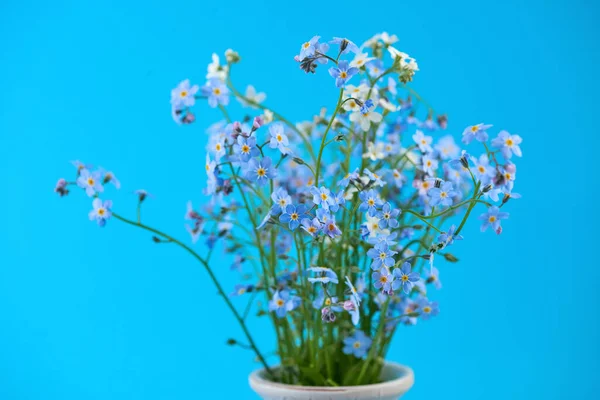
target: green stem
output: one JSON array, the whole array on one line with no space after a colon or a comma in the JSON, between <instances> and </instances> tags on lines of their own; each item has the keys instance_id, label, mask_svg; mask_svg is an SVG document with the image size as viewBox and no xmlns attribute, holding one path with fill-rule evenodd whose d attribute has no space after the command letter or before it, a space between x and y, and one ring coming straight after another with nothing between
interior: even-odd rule
<instances>
[{"instance_id":1,"label":"green stem","mask_svg":"<svg viewBox=\"0 0 600 400\"><path fill-rule=\"evenodd\" d=\"M326 129L323 135L316 163L315 186L319 186L319 179L321 160L327 135L340 108L342 101L344 89L342 88L340 91L336 107L332 116L330 119Z\"/></svg>"},{"instance_id":2,"label":"green stem","mask_svg":"<svg viewBox=\"0 0 600 400\"><path fill-rule=\"evenodd\" d=\"M243 331L248 341L250 346L269 375L273 376L273 373L262 354L257 347L254 340L247 327L242 317L237 311L210 267L205 259L203 258L187 245L182 242L163 232L139 222L136 222L123 217L113 212L112 216L121 221L130 225L135 226L163 237L171 242L176 244L188 252L204 266L217 290L224 300L227 306L233 314Z\"/></svg>"}]
</instances>

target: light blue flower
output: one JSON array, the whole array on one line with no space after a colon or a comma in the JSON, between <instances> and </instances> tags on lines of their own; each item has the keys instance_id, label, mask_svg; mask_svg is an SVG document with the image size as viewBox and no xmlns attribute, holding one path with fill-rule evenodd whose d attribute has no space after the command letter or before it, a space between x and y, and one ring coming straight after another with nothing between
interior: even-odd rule
<instances>
[{"instance_id":1,"label":"light blue flower","mask_svg":"<svg viewBox=\"0 0 600 400\"><path fill-rule=\"evenodd\" d=\"M473 161L474 166L473 170L477 179L481 181L482 185L486 185L490 183L495 174L494 168L490 165L489 160L487 154L482 154L478 159L471 157L472 163Z\"/></svg>"},{"instance_id":2,"label":"light blue flower","mask_svg":"<svg viewBox=\"0 0 600 400\"><path fill-rule=\"evenodd\" d=\"M393 274L395 279L391 289L396 290L401 287L405 294L409 294L416 282L420 280L419 274L415 272L411 272L412 267L410 263L406 262L401 267L394 269Z\"/></svg>"},{"instance_id":3,"label":"light blue flower","mask_svg":"<svg viewBox=\"0 0 600 400\"><path fill-rule=\"evenodd\" d=\"M456 235L455 233L456 227L453 223L447 232L443 232L438 236L437 240L439 243L443 243L447 246L453 244L455 239L456 240L463 240L463 236L461 235Z\"/></svg>"},{"instance_id":4,"label":"light blue flower","mask_svg":"<svg viewBox=\"0 0 600 400\"><path fill-rule=\"evenodd\" d=\"M482 123L467 127L463 132L462 140L464 144L469 144L475 139L481 142L485 142L489 139L486 130L492 127L492 125L486 125Z\"/></svg>"},{"instance_id":5,"label":"light blue flower","mask_svg":"<svg viewBox=\"0 0 600 400\"><path fill-rule=\"evenodd\" d=\"M502 130L495 139L491 141L492 146L501 150L504 157L508 159L512 157L512 153L521 158L522 154L519 144L522 142L522 138L518 135L512 135L506 131Z\"/></svg>"},{"instance_id":6,"label":"light blue flower","mask_svg":"<svg viewBox=\"0 0 600 400\"><path fill-rule=\"evenodd\" d=\"M340 54L346 54L350 51L351 51L356 54L360 53L358 46L351 41L346 38L333 37L335 38L331 41L328 43L335 44L336 44L340 46Z\"/></svg>"},{"instance_id":7,"label":"light blue flower","mask_svg":"<svg viewBox=\"0 0 600 400\"><path fill-rule=\"evenodd\" d=\"M209 79L206 84L201 89L202 94L207 97L209 106L214 108L219 105L223 105L225 106L229 104L229 90L221 80L217 78Z\"/></svg>"},{"instance_id":8,"label":"light blue flower","mask_svg":"<svg viewBox=\"0 0 600 400\"><path fill-rule=\"evenodd\" d=\"M191 86L188 78L179 83L178 86L171 91L171 104L175 109L179 109L185 107L192 107L195 103L195 95L199 89L198 85Z\"/></svg>"},{"instance_id":9,"label":"light blue flower","mask_svg":"<svg viewBox=\"0 0 600 400\"><path fill-rule=\"evenodd\" d=\"M311 235L312 237L316 237L321 231L322 229L322 225L317 217L312 219L306 218L301 221L301 228Z\"/></svg>"},{"instance_id":10,"label":"light blue flower","mask_svg":"<svg viewBox=\"0 0 600 400\"><path fill-rule=\"evenodd\" d=\"M243 162L246 162L250 160L250 158L259 156L260 152L256 145L256 138L253 136L247 138L241 135L239 135L236 142L233 146L233 152L237 155L239 160Z\"/></svg>"},{"instance_id":11,"label":"light blue flower","mask_svg":"<svg viewBox=\"0 0 600 400\"><path fill-rule=\"evenodd\" d=\"M269 180L276 177L276 171L272 165L272 160L268 157L264 157L261 161L254 158L250 159L247 165L246 174L247 179L253 182L256 182L260 185L265 185Z\"/></svg>"},{"instance_id":12,"label":"light blue flower","mask_svg":"<svg viewBox=\"0 0 600 400\"><path fill-rule=\"evenodd\" d=\"M367 212L369 216L375 216L377 212L377 209L383 205L383 203L376 192L372 189L365 192L365 191L359 193L359 197L362 202L359 207L359 211L363 212Z\"/></svg>"},{"instance_id":13,"label":"light blue flower","mask_svg":"<svg viewBox=\"0 0 600 400\"><path fill-rule=\"evenodd\" d=\"M284 212L285 208L293 202L287 191L283 187L279 187L271 194L271 198L274 204L271 209L272 213L276 214Z\"/></svg>"},{"instance_id":14,"label":"light blue flower","mask_svg":"<svg viewBox=\"0 0 600 400\"><path fill-rule=\"evenodd\" d=\"M269 132L270 136L269 147L275 149L275 148L279 149L282 154L290 154L291 152L288 146L289 144L289 140L287 136L284 131L284 128L282 124L276 123L278 124L271 124L269 127Z\"/></svg>"},{"instance_id":15,"label":"light blue flower","mask_svg":"<svg viewBox=\"0 0 600 400\"><path fill-rule=\"evenodd\" d=\"M298 307L300 303L300 299L296 296L291 296L287 290L280 291L276 291L272 298L269 302L269 311L274 312L278 318L283 318L289 312L293 310Z\"/></svg>"},{"instance_id":16,"label":"light blue flower","mask_svg":"<svg viewBox=\"0 0 600 400\"><path fill-rule=\"evenodd\" d=\"M323 284L332 283L337 284L339 283L337 275L332 269L324 267L309 267L308 270L315 273L315 277L308 278L308 282L315 283L319 282Z\"/></svg>"},{"instance_id":17,"label":"light blue flower","mask_svg":"<svg viewBox=\"0 0 600 400\"><path fill-rule=\"evenodd\" d=\"M337 185L343 188L346 188L352 180L358 180L359 178L358 168L356 168L354 172L349 173L342 179L337 182Z\"/></svg>"},{"instance_id":18,"label":"light blue flower","mask_svg":"<svg viewBox=\"0 0 600 400\"><path fill-rule=\"evenodd\" d=\"M390 249L387 244L383 243L378 243L375 247L371 249L367 252L367 256L373 259L371 266L371 268L375 270L379 270L382 266L391 267L393 266L395 262L393 256L398 253Z\"/></svg>"},{"instance_id":19,"label":"light blue flower","mask_svg":"<svg viewBox=\"0 0 600 400\"><path fill-rule=\"evenodd\" d=\"M380 270L372 273L373 284L376 289L381 289L382 291L387 293L391 290L392 284L394 280L394 276L391 274L387 268L381 268Z\"/></svg>"},{"instance_id":20,"label":"light blue flower","mask_svg":"<svg viewBox=\"0 0 600 400\"><path fill-rule=\"evenodd\" d=\"M337 67L331 67L329 70L330 75L336 80L336 87L341 88L345 85L348 80L353 76L358 73L358 68L354 67L350 67L347 61L343 60L338 63Z\"/></svg>"},{"instance_id":21,"label":"light blue flower","mask_svg":"<svg viewBox=\"0 0 600 400\"><path fill-rule=\"evenodd\" d=\"M294 230L298 227L303 219L307 218L306 212L307 208L304 204L299 204L297 207L291 204L286 206L285 211L279 216L279 221L283 223L288 223L289 229Z\"/></svg>"},{"instance_id":22,"label":"light blue flower","mask_svg":"<svg viewBox=\"0 0 600 400\"><path fill-rule=\"evenodd\" d=\"M396 218L397 218L400 213L400 209L392 209L391 203L387 202L382 206L382 208L376 215L377 218L379 218L379 228L384 229L388 227L391 228L396 228L399 224Z\"/></svg>"},{"instance_id":23,"label":"light blue flower","mask_svg":"<svg viewBox=\"0 0 600 400\"><path fill-rule=\"evenodd\" d=\"M348 337L343 340L344 345L343 349L343 353L349 355L353 355L358 358L362 358L365 357L370 348L372 343L372 339L367 336L360 330L356 330L353 335Z\"/></svg>"},{"instance_id":24,"label":"light blue flower","mask_svg":"<svg viewBox=\"0 0 600 400\"><path fill-rule=\"evenodd\" d=\"M299 56L298 55L298 60L301 61L305 59L306 57L310 57L314 56L318 45L318 42L320 38L320 36L313 36L309 41L302 44Z\"/></svg>"},{"instance_id":25,"label":"light blue flower","mask_svg":"<svg viewBox=\"0 0 600 400\"><path fill-rule=\"evenodd\" d=\"M335 216L332 215L328 222L324 224L323 230L326 235L333 239L334 238L341 235L342 233L336 223Z\"/></svg>"},{"instance_id":26,"label":"light blue flower","mask_svg":"<svg viewBox=\"0 0 600 400\"><path fill-rule=\"evenodd\" d=\"M434 187L428 190L428 195L430 196L430 200L429 205L433 207L438 205L447 206L451 206L453 202L453 197L457 196L458 192L454 191L452 182L441 182L440 187Z\"/></svg>"},{"instance_id":27,"label":"light blue flower","mask_svg":"<svg viewBox=\"0 0 600 400\"><path fill-rule=\"evenodd\" d=\"M89 219L93 221L95 220L100 227L105 226L107 220L111 218L112 214L111 210L112 206L112 201L108 200L103 202L100 198L95 198L92 203L93 209L89 213Z\"/></svg>"},{"instance_id":28,"label":"light blue flower","mask_svg":"<svg viewBox=\"0 0 600 400\"><path fill-rule=\"evenodd\" d=\"M91 172L87 169L81 169L79 172L79 176L76 182L79 187L85 189L86 194L90 197L93 197L97 193L101 193L105 190L102 185L102 177L100 171Z\"/></svg>"},{"instance_id":29,"label":"light blue flower","mask_svg":"<svg viewBox=\"0 0 600 400\"><path fill-rule=\"evenodd\" d=\"M330 190L324 187L318 188L314 186L310 188L310 192L313 196L313 203L317 205L326 210L330 210L330 206L336 205L336 201L332 194ZM326 221L321 220L324 222Z\"/></svg>"},{"instance_id":30,"label":"light blue flower","mask_svg":"<svg viewBox=\"0 0 600 400\"><path fill-rule=\"evenodd\" d=\"M509 218L509 213L503 212L500 211L499 207L495 206L491 206L486 213L484 213L479 216L479 220L482 220L481 231L483 232L487 230L487 228L491 226L494 231L498 234L502 233L501 232L501 220Z\"/></svg>"},{"instance_id":31,"label":"light blue flower","mask_svg":"<svg viewBox=\"0 0 600 400\"><path fill-rule=\"evenodd\" d=\"M438 302L431 302L426 298L423 297L417 301L419 316L421 319L426 320L430 318L439 314L439 307Z\"/></svg>"}]
</instances>

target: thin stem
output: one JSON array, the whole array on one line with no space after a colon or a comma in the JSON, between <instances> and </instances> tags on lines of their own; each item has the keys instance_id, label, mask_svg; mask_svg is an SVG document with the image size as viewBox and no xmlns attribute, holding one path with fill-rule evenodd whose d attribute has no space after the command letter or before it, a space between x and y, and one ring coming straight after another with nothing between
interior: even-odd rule
<instances>
[{"instance_id":1,"label":"thin stem","mask_svg":"<svg viewBox=\"0 0 600 400\"><path fill-rule=\"evenodd\" d=\"M336 107L332 116L330 119L326 129L323 135L318 155L316 163L315 184L317 187L319 184L319 179L321 159L325 145L327 135L340 108L342 101L344 89L342 88L340 91Z\"/></svg>"},{"instance_id":2,"label":"thin stem","mask_svg":"<svg viewBox=\"0 0 600 400\"><path fill-rule=\"evenodd\" d=\"M233 314L241 327L248 341L251 348L253 349L259 360L269 375L273 376L273 373L262 354L259 350L243 319L237 311L210 267L205 259L188 246L182 242L163 232L139 222L136 222L121 216L113 212L112 216L121 221L130 225L135 226L160 236L178 245L189 253L201 263L204 267L220 295L222 296L227 306Z\"/></svg>"}]
</instances>

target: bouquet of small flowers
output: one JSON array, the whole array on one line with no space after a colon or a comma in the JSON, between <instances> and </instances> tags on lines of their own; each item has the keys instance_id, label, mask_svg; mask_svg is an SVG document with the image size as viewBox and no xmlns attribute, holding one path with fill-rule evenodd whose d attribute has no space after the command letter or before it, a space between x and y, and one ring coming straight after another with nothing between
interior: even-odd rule
<instances>
[{"instance_id":1,"label":"bouquet of small flowers","mask_svg":"<svg viewBox=\"0 0 600 400\"><path fill-rule=\"evenodd\" d=\"M192 124L196 119L192 108L201 100L222 111L223 121L209 127L206 156L206 206L197 211L188 201L185 217L190 238L180 240L142 221L140 208L150 195L145 191L137 190L137 215L130 218L114 211L112 202L104 199L104 185L121 186L115 174L77 161L75 181L59 180L54 190L63 197L73 187L81 188L93 200L89 218L102 227L112 218L151 233L154 242L178 246L191 254L205 268L245 335L226 342L252 351L273 381L312 386L364 385L377 382L393 335L399 327L427 320L439 314L439 304L430 297L431 288L440 289L439 264L458 261L448 250L458 240L469 217L478 207L482 231L502 232L501 222L510 215L502 210L509 200L520 196L513 192L516 170L512 155L521 157L520 137L502 130L489 142L490 125L481 123L467 127L462 133L462 144L477 142L472 155L459 148L452 136L444 133L448 117L437 112L409 85L419 70L415 59L393 47L398 37L381 32L359 46L344 37L325 42L317 35L302 45L295 59L303 73L314 74L327 66L336 105L306 121L294 124L264 103L266 96L249 85L243 94L232 84L232 69L242 60L236 51L226 50L224 65L214 53L203 87L184 80L171 93L172 118L179 124ZM250 315L262 317L272 324L278 361L269 362L265 352L259 349L246 323ZM216 248L232 256L231 273L239 273L239 284L225 288L217 278L211 257ZM240 120L232 119L227 108L232 97L249 110ZM243 298L247 305L237 308Z\"/></svg>"}]
</instances>

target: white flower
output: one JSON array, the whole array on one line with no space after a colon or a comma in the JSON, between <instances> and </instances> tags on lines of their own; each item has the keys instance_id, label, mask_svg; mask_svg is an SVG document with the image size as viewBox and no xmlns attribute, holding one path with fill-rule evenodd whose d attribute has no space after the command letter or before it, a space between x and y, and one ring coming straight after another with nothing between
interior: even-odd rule
<instances>
[{"instance_id":1,"label":"white flower","mask_svg":"<svg viewBox=\"0 0 600 400\"><path fill-rule=\"evenodd\" d=\"M385 157L384 144L383 142L379 142L376 144L372 143L374 142L369 142L367 148L367 152L363 154L363 158L369 158L374 161L378 160L386 158Z\"/></svg>"},{"instance_id":2,"label":"white flower","mask_svg":"<svg viewBox=\"0 0 600 400\"><path fill-rule=\"evenodd\" d=\"M386 45L390 45L395 43L399 40L397 36L394 34L390 35L386 32L384 32L380 34L380 40Z\"/></svg>"},{"instance_id":3,"label":"white flower","mask_svg":"<svg viewBox=\"0 0 600 400\"><path fill-rule=\"evenodd\" d=\"M391 112L395 112L400 110L401 108L401 106L400 105L396 106L387 100L383 98L380 98L379 101L379 105L383 108Z\"/></svg>"},{"instance_id":4,"label":"white flower","mask_svg":"<svg viewBox=\"0 0 600 400\"><path fill-rule=\"evenodd\" d=\"M245 96L248 101L244 100L246 99L238 98L238 99L243 106L246 107L257 108L254 104L259 104L263 102L266 98L266 94L262 92L257 93L253 85L248 85L245 92Z\"/></svg>"},{"instance_id":5,"label":"white flower","mask_svg":"<svg viewBox=\"0 0 600 400\"><path fill-rule=\"evenodd\" d=\"M355 123L359 124L359 125L363 131L368 131L372 122L377 123L381 122L382 118L382 114L372 111L368 111L364 113L360 112L355 112L350 115L350 120Z\"/></svg>"},{"instance_id":6,"label":"white flower","mask_svg":"<svg viewBox=\"0 0 600 400\"><path fill-rule=\"evenodd\" d=\"M217 78L221 80L221 81L225 81L227 74L228 68L226 65L221 67L219 57L216 53L212 53L212 62L208 65L206 78L208 79Z\"/></svg>"},{"instance_id":7,"label":"white flower","mask_svg":"<svg viewBox=\"0 0 600 400\"><path fill-rule=\"evenodd\" d=\"M369 91L369 87L365 84L363 83L358 86L350 85L346 85L344 89L344 97L352 97L361 100L365 99Z\"/></svg>"},{"instance_id":8,"label":"white flower","mask_svg":"<svg viewBox=\"0 0 600 400\"><path fill-rule=\"evenodd\" d=\"M408 69L412 71L419 71L418 66L416 60L408 55L407 53L402 52L389 45L388 50L390 54L395 61L399 59L399 64L402 69Z\"/></svg>"},{"instance_id":9,"label":"white flower","mask_svg":"<svg viewBox=\"0 0 600 400\"><path fill-rule=\"evenodd\" d=\"M274 116L273 112L267 109L266 108L263 112L263 114L262 118L265 124L267 124L273 121L274 120Z\"/></svg>"},{"instance_id":10,"label":"white flower","mask_svg":"<svg viewBox=\"0 0 600 400\"><path fill-rule=\"evenodd\" d=\"M374 238L378 236L379 235L389 235L390 233L391 232L387 229L381 229L379 226L379 221L380 219L376 216L370 217L367 212L366 214L366 218L367 220L366 224L369 231L369 238Z\"/></svg>"},{"instance_id":11,"label":"white flower","mask_svg":"<svg viewBox=\"0 0 600 400\"><path fill-rule=\"evenodd\" d=\"M345 102L344 101L343 107L346 111L357 112L361 111L360 110L360 107L357 102L353 99L351 99Z\"/></svg>"},{"instance_id":12,"label":"white flower","mask_svg":"<svg viewBox=\"0 0 600 400\"><path fill-rule=\"evenodd\" d=\"M354 59L350 62L350 66L359 68L362 67L368 62L374 59L374 57L368 57L368 53L360 53L355 55Z\"/></svg>"},{"instance_id":13,"label":"white flower","mask_svg":"<svg viewBox=\"0 0 600 400\"><path fill-rule=\"evenodd\" d=\"M216 166L216 161L210 159L210 156L207 152L206 157L205 169L208 177L210 180L211 178L216 180L214 173Z\"/></svg>"}]
</instances>

